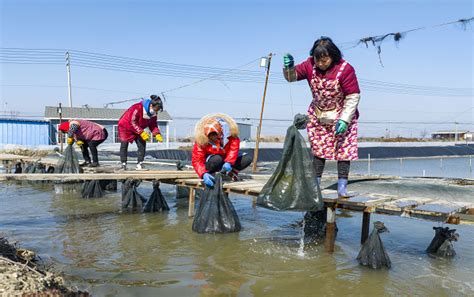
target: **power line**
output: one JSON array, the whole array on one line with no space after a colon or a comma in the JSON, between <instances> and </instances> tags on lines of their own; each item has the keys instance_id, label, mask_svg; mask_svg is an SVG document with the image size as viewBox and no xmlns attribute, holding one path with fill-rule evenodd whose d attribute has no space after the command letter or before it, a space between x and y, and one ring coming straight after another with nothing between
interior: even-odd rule
<instances>
[{"instance_id":1,"label":"power line","mask_svg":"<svg viewBox=\"0 0 474 297\"><path fill-rule=\"evenodd\" d=\"M247 100L247 101L234 98L213 98L167 95L167 97L177 100L202 101L215 102L226 104L232 103L243 104L254 104L259 105L258 100L250 101L252 100ZM456 114L456 111L430 111L407 109L398 109L396 110L392 109L364 108L365 111L381 111L400 112L407 113L411 112L420 113L420 112L427 113L432 113L445 114L449 113ZM73 85L74 89L79 89L97 91L111 92L133 94L143 94L148 93L143 91L128 91L120 90L89 87ZM67 85L46 85L24 84L2 84L1 87L23 87L46 88L67 88ZM267 103L271 106L287 106L306 107L310 104L302 104L280 103L277 101L286 101L288 98L280 98L270 97ZM125 103L140 100L140 98L135 98L119 101Z\"/></svg>"},{"instance_id":2,"label":"power line","mask_svg":"<svg viewBox=\"0 0 474 297\"><path fill-rule=\"evenodd\" d=\"M219 77L217 76L221 76L224 74L232 72L249 65L252 63L253 63L260 59L261 58L257 58L242 65L235 68L226 70L219 74L214 75L207 78L204 78L194 82L170 89L163 92L164 93L168 93L174 91L191 86L197 84L206 80L210 80L211 79Z\"/></svg>"},{"instance_id":3,"label":"power line","mask_svg":"<svg viewBox=\"0 0 474 297\"><path fill-rule=\"evenodd\" d=\"M243 70L238 69L249 65L259 59L253 60L237 68L221 68L163 62L108 55L71 50L72 65L87 68L143 74L198 79L197 82L188 83L164 92L171 92L207 80L228 81L246 83L263 83L263 77L259 71ZM363 90L368 91L423 96L458 97L472 97L473 92L473 88L455 88L424 86L408 84L396 83L365 79L361 78L359 81ZM20 63L47 64L49 63L60 64L64 63L62 54L60 49L54 52L43 51L36 49L20 49L2 48L0 51L0 61L7 63ZM269 82L273 84L286 84L286 81L280 76L273 75ZM52 54L52 60L44 60L48 53ZM75 58L74 52L82 55L89 55ZM94 60L88 60L87 56L95 56ZM34 59L35 53L39 55L40 59ZM113 61L106 61L110 58L116 59ZM127 61L132 65L122 63ZM170 69L170 67L178 68L176 70ZM7 52L6 57L4 52Z\"/></svg>"},{"instance_id":4,"label":"power line","mask_svg":"<svg viewBox=\"0 0 474 297\"><path fill-rule=\"evenodd\" d=\"M433 25L428 25L414 28L402 31L392 32L387 33L378 35L370 36L363 37L356 40L343 42L339 43L341 45L347 45L342 47L343 50L349 50L357 47L364 44L367 49L371 46L377 49L377 53L379 57L379 61L382 67L383 67L381 56L381 49L382 43L386 40L391 38L395 43L400 42L407 34L412 32L445 26L456 24L460 24L465 31L467 29L467 25L474 20L474 17L467 18L463 18L456 20L441 23ZM298 52L302 50L301 49L294 51Z\"/></svg>"}]
</instances>

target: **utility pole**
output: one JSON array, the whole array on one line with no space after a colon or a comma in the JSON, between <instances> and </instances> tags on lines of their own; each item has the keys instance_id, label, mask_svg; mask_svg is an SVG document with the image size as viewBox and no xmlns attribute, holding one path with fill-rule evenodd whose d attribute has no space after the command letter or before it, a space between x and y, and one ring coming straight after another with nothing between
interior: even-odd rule
<instances>
[{"instance_id":1,"label":"utility pole","mask_svg":"<svg viewBox=\"0 0 474 297\"><path fill-rule=\"evenodd\" d=\"M72 94L71 81L70 64L70 55L68 50L66 53L66 65L68 81L68 91L69 107L72 107Z\"/></svg>"},{"instance_id":2,"label":"utility pole","mask_svg":"<svg viewBox=\"0 0 474 297\"><path fill-rule=\"evenodd\" d=\"M62 154L63 150L63 140L62 133L58 128L57 134L58 132L58 138L60 145L60 151ZM59 108L58 106L57 111L59 115L59 125L61 125L62 121L62 105L63 104L59 103Z\"/></svg>"},{"instance_id":3,"label":"utility pole","mask_svg":"<svg viewBox=\"0 0 474 297\"><path fill-rule=\"evenodd\" d=\"M255 147L253 161L253 165L252 169L254 173L257 171L258 152L262 125L263 116L265 100L268 82L270 67L271 65L272 53L269 53L268 56L266 65L266 76L263 95L262 102L259 124L259 125L257 129L256 146Z\"/></svg>"}]
</instances>

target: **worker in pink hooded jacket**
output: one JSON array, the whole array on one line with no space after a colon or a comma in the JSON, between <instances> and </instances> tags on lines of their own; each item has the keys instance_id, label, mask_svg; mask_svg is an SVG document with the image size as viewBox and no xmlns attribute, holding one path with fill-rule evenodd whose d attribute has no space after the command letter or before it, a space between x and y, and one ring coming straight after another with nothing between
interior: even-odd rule
<instances>
[{"instance_id":1,"label":"worker in pink hooded jacket","mask_svg":"<svg viewBox=\"0 0 474 297\"><path fill-rule=\"evenodd\" d=\"M132 142L136 142L138 149L137 155L138 161L137 166L137 170L143 170L143 164L146 147L146 142L151 138L146 130L147 127L158 142L162 142L163 138L157 125L157 113L163 110L163 104L161 98L156 95L151 95L149 99L144 100L131 106L122 116L119 120L118 125L119 138L121 143L120 150L120 157L123 171L127 169L128 145Z\"/></svg>"},{"instance_id":2,"label":"worker in pink hooded jacket","mask_svg":"<svg viewBox=\"0 0 474 297\"><path fill-rule=\"evenodd\" d=\"M99 167L98 152L97 147L107 139L108 133L104 127L94 122L81 119L71 119L71 120L63 122L58 127L60 131L67 134L67 142L70 146L75 142L81 149L83 155L84 161L80 166ZM92 156L92 161L89 153L89 149Z\"/></svg>"}]
</instances>

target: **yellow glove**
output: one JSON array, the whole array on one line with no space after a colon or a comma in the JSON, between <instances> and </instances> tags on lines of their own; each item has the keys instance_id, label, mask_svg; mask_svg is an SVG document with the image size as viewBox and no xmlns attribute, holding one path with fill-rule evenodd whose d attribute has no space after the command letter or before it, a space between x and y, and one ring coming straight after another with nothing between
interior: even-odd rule
<instances>
[{"instance_id":1,"label":"yellow glove","mask_svg":"<svg viewBox=\"0 0 474 297\"><path fill-rule=\"evenodd\" d=\"M80 147L85 143L83 141L79 140L75 143Z\"/></svg>"},{"instance_id":2,"label":"yellow glove","mask_svg":"<svg viewBox=\"0 0 474 297\"><path fill-rule=\"evenodd\" d=\"M156 136L155 134L155 139L159 142L163 142L163 138L161 134L157 134Z\"/></svg>"},{"instance_id":3,"label":"yellow glove","mask_svg":"<svg viewBox=\"0 0 474 297\"><path fill-rule=\"evenodd\" d=\"M70 137L67 138L67 143L68 145L72 145L74 142L74 138Z\"/></svg>"},{"instance_id":4,"label":"yellow glove","mask_svg":"<svg viewBox=\"0 0 474 297\"><path fill-rule=\"evenodd\" d=\"M143 131L140 135L141 137L145 142L149 140L150 136L149 135L146 131Z\"/></svg>"}]
</instances>

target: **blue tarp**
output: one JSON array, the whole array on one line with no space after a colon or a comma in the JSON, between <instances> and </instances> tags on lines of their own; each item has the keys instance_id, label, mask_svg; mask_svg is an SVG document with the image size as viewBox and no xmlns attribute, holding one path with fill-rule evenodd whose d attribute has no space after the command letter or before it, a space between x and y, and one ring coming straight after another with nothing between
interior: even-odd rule
<instances>
[{"instance_id":1,"label":"blue tarp","mask_svg":"<svg viewBox=\"0 0 474 297\"><path fill-rule=\"evenodd\" d=\"M367 159L368 155L372 158L380 159L381 158L393 158L416 157L447 156L463 156L474 155L474 145L457 145L453 146L440 146L418 147L367 147L359 148L359 159ZM158 159L191 161L191 151L172 149L166 150L148 150L146 154ZM281 157L283 149L268 148L259 149L259 162L270 162L279 161ZM242 151L253 155L253 149L242 149ZM136 152L129 152L129 156L136 157ZM120 153L112 153L117 155Z\"/></svg>"}]
</instances>

